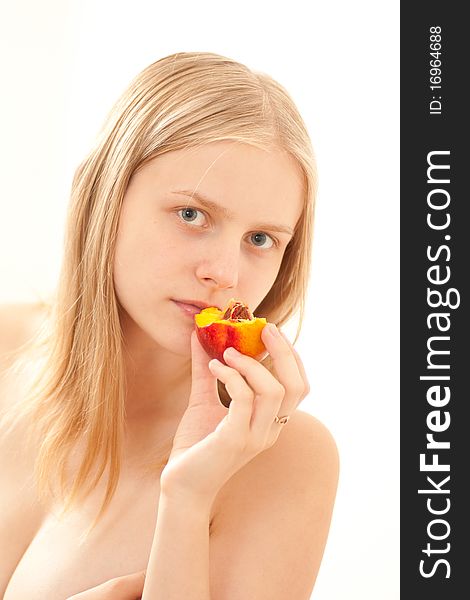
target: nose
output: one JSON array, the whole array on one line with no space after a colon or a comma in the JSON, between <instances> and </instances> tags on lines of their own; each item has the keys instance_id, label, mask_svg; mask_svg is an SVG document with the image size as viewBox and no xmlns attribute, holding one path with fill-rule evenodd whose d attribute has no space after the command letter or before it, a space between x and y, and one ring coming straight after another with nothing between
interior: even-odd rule
<instances>
[{"instance_id":1,"label":"nose","mask_svg":"<svg viewBox=\"0 0 470 600\"><path fill-rule=\"evenodd\" d=\"M228 289L235 288L238 284L240 264L240 247L239 242L228 245L226 241L224 244L212 244L205 250L203 259L199 263L197 267L196 274L199 280L208 285L222 289Z\"/></svg>"}]
</instances>

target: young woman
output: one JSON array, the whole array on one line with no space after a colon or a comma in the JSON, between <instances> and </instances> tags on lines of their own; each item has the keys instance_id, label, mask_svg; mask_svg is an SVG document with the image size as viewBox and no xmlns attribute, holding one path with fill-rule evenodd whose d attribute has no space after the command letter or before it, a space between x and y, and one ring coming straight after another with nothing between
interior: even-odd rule
<instances>
[{"instance_id":1,"label":"young woman","mask_svg":"<svg viewBox=\"0 0 470 600\"><path fill-rule=\"evenodd\" d=\"M92 151L79 166L74 178L60 285L44 326L24 353L27 370L9 369L3 379L4 418L1 433L0 589L4 600L79 600L118 599L168 600L309 599L327 538L337 484L338 464L336 447L329 432L316 418L296 409L311 389L300 357L280 327L300 309L299 333L303 317L310 265L316 176L312 149L304 123L286 91L272 79L227 58L211 53L178 53L153 63L135 78L114 107ZM263 362L236 352L225 351L225 364L207 357L194 332L194 314L209 305L223 309L233 297L270 322L261 333L269 355ZM4 351L15 346L15 327L11 312L5 309L3 318L11 332ZM28 316L21 315L22 341L28 337ZM33 382L27 394L23 387L30 378Z\"/></svg>"}]
</instances>

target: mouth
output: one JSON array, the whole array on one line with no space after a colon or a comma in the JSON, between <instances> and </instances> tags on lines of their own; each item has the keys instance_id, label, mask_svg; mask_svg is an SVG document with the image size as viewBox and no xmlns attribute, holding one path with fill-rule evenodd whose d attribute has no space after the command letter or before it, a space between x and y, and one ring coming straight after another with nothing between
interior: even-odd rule
<instances>
[{"instance_id":1,"label":"mouth","mask_svg":"<svg viewBox=\"0 0 470 600\"><path fill-rule=\"evenodd\" d=\"M206 304L206 303L194 300L179 300L171 299L183 312L192 316L199 313L203 309L213 305Z\"/></svg>"}]
</instances>

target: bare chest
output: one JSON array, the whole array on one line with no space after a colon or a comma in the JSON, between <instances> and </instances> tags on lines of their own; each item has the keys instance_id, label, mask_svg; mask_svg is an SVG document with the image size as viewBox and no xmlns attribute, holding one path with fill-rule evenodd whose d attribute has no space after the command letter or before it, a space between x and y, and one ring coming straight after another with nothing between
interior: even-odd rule
<instances>
[{"instance_id":1,"label":"bare chest","mask_svg":"<svg viewBox=\"0 0 470 600\"><path fill-rule=\"evenodd\" d=\"M4 600L64 600L72 595L93 587L113 578L146 569L155 529L160 488L158 475L149 480L136 478L120 480L111 504L93 531L84 539L84 534L97 515L103 498L103 486L96 490L76 508L64 516L60 516L60 507L53 507L17 566L4 596Z\"/></svg>"}]
</instances>

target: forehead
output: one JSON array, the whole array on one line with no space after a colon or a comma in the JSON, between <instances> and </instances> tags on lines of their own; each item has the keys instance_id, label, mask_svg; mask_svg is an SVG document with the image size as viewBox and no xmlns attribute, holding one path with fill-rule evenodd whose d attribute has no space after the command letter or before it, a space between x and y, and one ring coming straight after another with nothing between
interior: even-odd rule
<instances>
[{"instance_id":1,"label":"forehead","mask_svg":"<svg viewBox=\"0 0 470 600\"><path fill-rule=\"evenodd\" d=\"M152 181L160 190L173 191L181 190L198 192L212 199L233 212L248 210L256 216L257 211L265 211L268 207L273 215L284 218L285 224L295 224L300 216L304 202L304 179L302 171L295 159L286 152L277 148L266 150L249 145L230 141L207 144L202 146L169 152L152 160L144 167L146 178Z\"/></svg>"}]
</instances>

